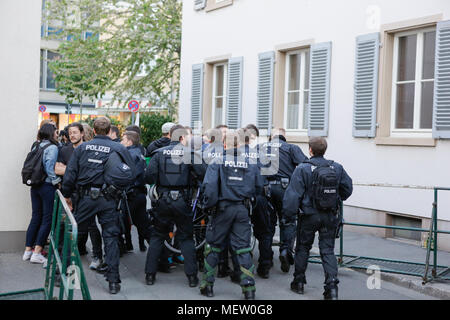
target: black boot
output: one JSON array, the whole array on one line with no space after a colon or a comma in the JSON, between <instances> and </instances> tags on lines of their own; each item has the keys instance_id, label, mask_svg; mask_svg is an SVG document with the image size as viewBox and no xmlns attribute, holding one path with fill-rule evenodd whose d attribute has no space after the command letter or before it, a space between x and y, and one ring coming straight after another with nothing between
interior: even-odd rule
<instances>
[{"instance_id":1,"label":"black boot","mask_svg":"<svg viewBox=\"0 0 450 320\"><path fill-rule=\"evenodd\" d=\"M298 294L304 294L304 283L298 282L293 281L290 286L292 291Z\"/></svg>"},{"instance_id":2,"label":"black boot","mask_svg":"<svg viewBox=\"0 0 450 320\"><path fill-rule=\"evenodd\" d=\"M119 283L115 282L110 282L109 285L109 290L110 294L117 294L120 290L121 288Z\"/></svg>"},{"instance_id":3,"label":"black boot","mask_svg":"<svg viewBox=\"0 0 450 320\"><path fill-rule=\"evenodd\" d=\"M224 278L230 275L230 271L231 271L228 265L226 264L220 264L219 263L218 268L217 278Z\"/></svg>"},{"instance_id":4,"label":"black boot","mask_svg":"<svg viewBox=\"0 0 450 320\"><path fill-rule=\"evenodd\" d=\"M212 297L214 296L213 287L212 285L208 285L200 289L200 293L205 296L208 297Z\"/></svg>"},{"instance_id":5,"label":"black boot","mask_svg":"<svg viewBox=\"0 0 450 320\"><path fill-rule=\"evenodd\" d=\"M258 266L257 271L258 276L264 279L268 279L269 277L269 272L270 268L263 266Z\"/></svg>"},{"instance_id":6,"label":"black boot","mask_svg":"<svg viewBox=\"0 0 450 320\"><path fill-rule=\"evenodd\" d=\"M325 290L323 294L325 300L338 300L338 290L337 286L333 286L335 287L325 287Z\"/></svg>"},{"instance_id":7,"label":"black boot","mask_svg":"<svg viewBox=\"0 0 450 320\"><path fill-rule=\"evenodd\" d=\"M153 274L147 273L145 278L147 286L148 285L153 285L155 281L155 274Z\"/></svg>"},{"instance_id":8,"label":"black boot","mask_svg":"<svg viewBox=\"0 0 450 320\"><path fill-rule=\"evenodd\" d=\"M244 299L247 300L255 300L255 290L251 290L247 291L244 291Z\"/></svg>"},{"instance_id":9,"label":"black boot","mask_svg":"<svg viewBox=\"0 0 450 320\"><path fill-rule=\"evenodd\" d=\"M285 250L282 250L279 257L281 264L281 270L286 273L288 273L290 269L290 265L289 256L290 255L287 249L283 249Z\"/></svg>"},{"instance_id":10,"label":"black boot","mask_svg":"<svg viewBox=\"0 0 450 320\"><path fill-rule=\"evenodd\" d=\"M188 275L189 286L192 287L196 287L198 285L199 281L198 277L196 276L198 275L190 275L189 277Z\"/></svg>"},{"instance_id":11,"label":"black boot","mask_svg":"<svg viewBox=\"0 0 450 320\"><path fill-rule=\"evenodd\" d=\"M141 252L145 252L147 249L146 245L145 244L145 238L141 236L139 236L139 248Z\"/></svg>"}]
</instances>

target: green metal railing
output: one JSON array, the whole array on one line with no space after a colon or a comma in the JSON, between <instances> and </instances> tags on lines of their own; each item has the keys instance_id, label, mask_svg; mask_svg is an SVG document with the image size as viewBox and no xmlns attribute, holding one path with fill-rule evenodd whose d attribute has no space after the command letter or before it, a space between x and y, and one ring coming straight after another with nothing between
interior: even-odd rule
<instances>
[{"instance_id":1,"label":"green metal railing","mask_svg":"<svg viewBox=\"0 0 450 320\"><path fill-rule=\"evenodd\" d=\"M378 266L382 272L401 274L422 277L424 285L425 284L436 279L450 280L450 267L438 265L437 261L438 255L437 235L440 233L445 234L450 234L449 230L438 230L438 216L437 212L438 202L438 191L450 191L450 188L446 188L434 187L434 199L432 211L432 217L429 229L371 224L355 223L347 222L343 221L343 225L373 228L378 228L396 230L403 230L424 232L428 233L426 259L425 263L420 263L408 261L387 259L352 255L344 255L344 232L342 227L340 233L340 245L338 261L340 267L345 267L357 269L367 269L374 265ZM311 256L310 263L321 263L319 256ZM430 272L430 255L432 250L433 252L433 261L431 273ZM343 219L343 205L341 202L339 216Z\"/></svg>"},{"instance_id":2,"label":"green metal railing","mask_svg":"<svg viewBox=\"0 0 450 320\"><path fill-rule=\"evenodd\" d=\"M82 264L78 250L77 239L78 229L77 224L64 198L59 190L57 190L55 196L51 230L49 237L50 242L48 256L46 271L45 283L43 288L21 291L0 294L0 300L61 300L65 299L72 300L74 297L74 290L81 289L82 296L84 300L91 300L90 295L84 274ZM59 295L55 296L55 286L59 286ZM56 281L57 275L57 271L60 276L60 281ZM57 250L61 248L61 253Z\"/></svg>"},{"instance_id":3,"label":"green metal railing","mask_svg":"<svg viewBox=\"0 0 450 320\"><path fill-rule=\"evenodd\" d=\"M61 300L65 299L72 300L74 297L74 289L81 289L82 296L85 301L91 299L78 250L78 226L61 192L57 189L56 193L51 232L49 237L50 241L46 274L45 284L44 288L46 293L47 299L57 299ZM60 284L59 297L54 295L57 273L59 274ZM61 233L63 227L63 238L61 239ZM61 240L63 241L62 248L60 248ZM60 253L57 249L62 249Z\"/></svg>"}]
</instances>

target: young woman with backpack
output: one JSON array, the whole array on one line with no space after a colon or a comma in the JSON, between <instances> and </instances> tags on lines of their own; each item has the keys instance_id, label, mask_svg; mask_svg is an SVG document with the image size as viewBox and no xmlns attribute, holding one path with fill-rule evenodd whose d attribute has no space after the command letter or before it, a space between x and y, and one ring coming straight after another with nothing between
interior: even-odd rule
<instances>
[{"instance_id":1,"label":"young woman with backpack","mask_svg":"<svg viewBox=\"0 0 450 320\"><path fill-rule=\"evenodd\" d=\"M35 143L32 148L43 148L42 163L39 164L43 166L46 177L43 183L31 186L32 216L26 235L26 246L23 258L24 261L30 260L33 263L43 263L47 260L42 254L42 250L47 240L51 228L54 198L57 185L61 182L61 178L57 177L54 170L58 155L58 151L57 130L54 124L46 123L39 129L38 136L39 144Z\"/></svg>"}]
</instances>

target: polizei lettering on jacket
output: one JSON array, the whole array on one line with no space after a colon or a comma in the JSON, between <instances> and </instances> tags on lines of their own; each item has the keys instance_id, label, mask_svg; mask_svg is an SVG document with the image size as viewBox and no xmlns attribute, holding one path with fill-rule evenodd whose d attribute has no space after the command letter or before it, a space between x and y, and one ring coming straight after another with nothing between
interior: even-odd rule
<instances>
[{"instance_id":1,"label":"polizei lettering on jacket","mask_svg":"<svg viewBox=\"0 0 450 320\"><path fill-rule=\"evenodd\" d=\"M93 145L89 144L87 145L86 146L86 150L96 151L99 152L110 153L110 147L98 145Z\"/></svg>"},{"instance_id":2,"label":"polizei lettering on jacket","mask_svg":"<svg viewBox=\"0 0 450 320\"><path fill-rule=\"evenodd\" d=\"M225 161L225 167L240 168L248 168L248 163L240 161L235 162L233 161Z\"/></svg>"},{"instance_id":3,"label":"polizei lettering on jacket","mask_svg":"<svg viewBox=\"0 0 450 320\"><path fill-rule=\"evenodd\" d=\"M165 150L163 151L163 155L177 156L181 156L184 155L184 150L180 149L173 149L171 150Z\"/></svg>"}]
</instances>

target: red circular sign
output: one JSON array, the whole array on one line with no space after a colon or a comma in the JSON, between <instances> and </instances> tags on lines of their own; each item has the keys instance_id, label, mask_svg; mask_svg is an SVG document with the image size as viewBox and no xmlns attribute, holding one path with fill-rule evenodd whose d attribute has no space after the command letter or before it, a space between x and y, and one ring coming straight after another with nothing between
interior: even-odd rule
<instances>
[{"instance_id":1,"label":"red circular sign","mask_svg":"<svg viewBox=\"0 0 450 320\"><path fill-rule=\"evenodd\" d=\"M40 107L39 105L39 111L44 113L46 110L46 106L45 105L41 105Z\"/></svg>"},{"instance_id":2,"label":"red circular sign","mask_svg":"<svg viewBox=\"0 0 450 320\"><path fill-rule=\"evenodd\" d=\"M133 100L129 102L128 106L129 110L133 112L137 112L139 109L139 103L135 100Z\"/></svg>"}]
</instances>

